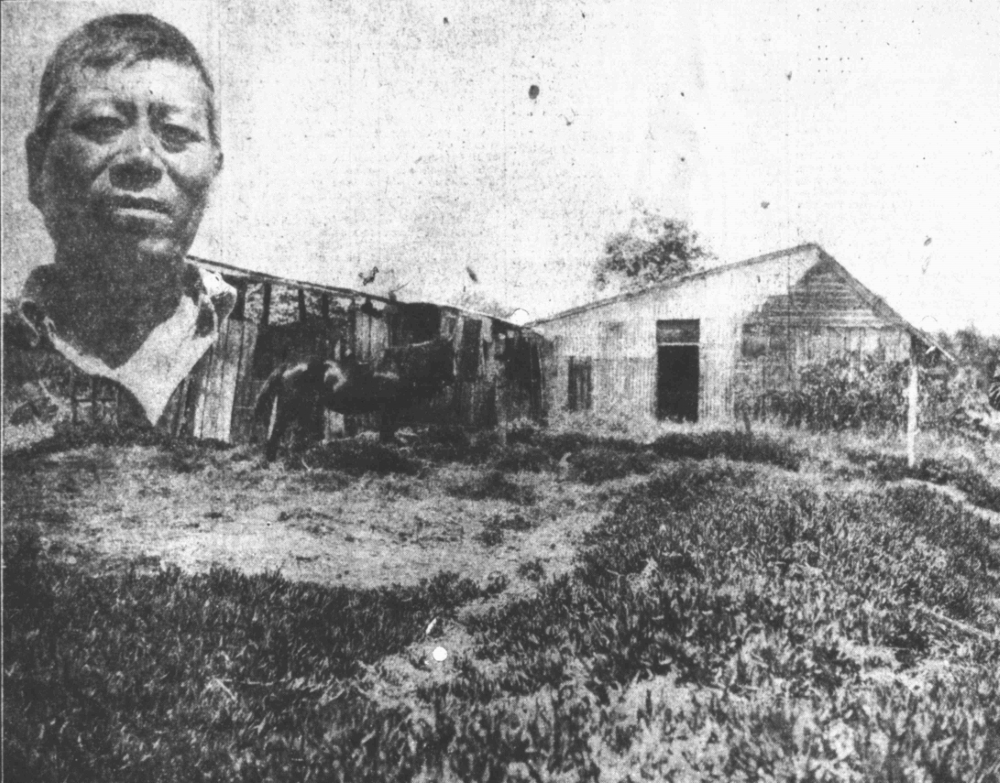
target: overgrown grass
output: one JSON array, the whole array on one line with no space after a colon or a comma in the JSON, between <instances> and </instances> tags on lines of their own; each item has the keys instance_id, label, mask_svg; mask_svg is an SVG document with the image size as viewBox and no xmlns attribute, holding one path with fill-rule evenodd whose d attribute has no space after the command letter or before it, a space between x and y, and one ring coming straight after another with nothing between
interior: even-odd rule
<instances>
[{"instance_id":1,"label":"overgrown grass","mask_svg":"<svg viewBox=\"0 0 1000 783\"><path fill-rule=\"evenodd\" d=\"M1000 512L1000 487L989 480L983 473L967 460L924 457L913 468L909 467L905 456L869 450L847 449L846 454L852 464L861 466L874 478L884 481L898 481L905 478L911 478L955 488L965 493L970 502L987 509Z\"/></svg>"},{"instance_id":2,"label":"overgrown grass","mask_svg":"<svg viewBox=\"0 0 1000 783\"><path fill-rule=\"evenodd\" d=\"M473 500L493 500L504 501L520 505L531 505L537 502L537 494L532 487L522 485L510 480L503 472L496 470L489 470L478 474L467 480L447 488L447 492L455 497Z\"/></svg>"},{"instance_id":3,"label":"overgrown grass","mask_svg":"<svg viewBox=\"0 0 1000 783\"><path fill-rule=\"evenodd\" d=\"M116 426L100 423L92 424L60 422L56 425L52 436L35 442L25 448L5 455L4 462L4 471L15 470L45 456L87 448L92 446L118 448L133 446L157 447L168 453L178 453L181 462L196 454L202 455L233 449L229 444L209 439L203 440L172 436L154 427L130 426Z\"/></svg>"},{"instance_id":4,"label":"overgrown grass","mask_svg":"<svg viewBox=\"0 0 1000 783\"><path fill-rule=\"evenodd\" d=\"M5 772L8 779L31 780L525 780L756 779L989 781L1000 773L1000 645L1000 533L926 488L898 487L872 495L846 495L788 473L725 460L681 461L656 467L646 480L625 490L602 523L587 535L574 572L546 582L536 560L537 594L465 619L472 653L449 658L447 673L425 678L400 698L370 691L381 661L421 640L427 623L485 595L483 587L449 574L412 588L360 591L290 583L275 575L248 577L225 569L192 578L176 572L90 577L49 564L27 533L5 551ZM466 491L501 498L515 485L498 472ZM530 528L530 520L514 511L485 525L498 531Z\"/></svg>"},{"instance_id":5,"label":"overgrown grass","mask_svg":"<svg viewBox=\"0 0 1000 783\"><path fill-rule=\"evenodd\" d=\"M650 455L669 460L688 459L704 460L723 457L735 461L774 465L792 471L798 470L803 455L789 437L781 439L763 434L756 435L730 430L712 430L697 432L677 432L662 434L647 444L632 439L572 431L553 431L525 428L510 434L509 443L529 446L557 461L568 455L597 450L604 455L635 456L639 459L638 465Z\"/></svg>"},{"instance_id":6,"label":"overgrown grass","mask_svg":"<svg viewBox=\"0 0 1000 783\"><path fill-rule=\"evenodd\" d=\"M360 476L366 473L374 473L380 475L397 474L415 476L423 469L421 462L402 452L398 447L360 439L342 439L311 448L299 458L290 457L287 462L291 465L338 472L352 476Z\"/></svg>"},{"instance_id":7,"label":"overgrown grass","mask_svg":"<svg viewBox=\"0 0 1000 783\"><path fill-rule=\"evenodd\" d=\"M151 577L131 574L96 578L38 563L37 551L27 543L8 553L5 571L7 626L5 637L5 778L12 780L138 780L259 779L275 775L286 780L305 780L310 768L338 769L338 757L367 756L367 733L390 716L374 714L357 687L364 667L402 649L419 636L429 617L450 614L455 607L484 594L472 581L445 573L415 588L359 591L293 584L274 574L251 577L220 568L204 576L185 577L174 568Z\"/></svg>"}]
</instances>

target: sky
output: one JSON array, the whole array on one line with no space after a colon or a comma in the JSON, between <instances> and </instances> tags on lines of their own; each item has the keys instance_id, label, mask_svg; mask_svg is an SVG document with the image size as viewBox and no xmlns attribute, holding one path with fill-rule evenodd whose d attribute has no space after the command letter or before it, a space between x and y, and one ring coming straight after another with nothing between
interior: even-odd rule
<instances>
[{"instance_id":1,"label":"sky","mask_svg":"<svg viewBox=\"0 0 1000 783\"><path fill-rule=\"evenodd\" d=\"M378 266L370 291L412 301L492 300L539 318L595 298L590 279L604 240L645 209L687 221L722 264L815 241L913 323L931 332L969 327L1000 335L1000 4L991 2L780 2L563 1L293 0L280 3L204 2L2 2L2 209L4 298L15 296L32 266L51 262L52 246L27 195L23 142L33 122L38 84L45 59L63 35L93 16L120 11L150 12L180 27L205 55L217 81L226 164L192 253L238 266L355 289Z\"/></svg>"}]
</instances>

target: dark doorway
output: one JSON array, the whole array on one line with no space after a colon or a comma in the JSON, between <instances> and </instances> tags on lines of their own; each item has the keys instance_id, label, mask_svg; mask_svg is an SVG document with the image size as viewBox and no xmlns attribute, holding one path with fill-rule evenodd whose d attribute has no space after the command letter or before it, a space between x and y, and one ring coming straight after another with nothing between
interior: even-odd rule
<instances>
[{"instance_id":1,"label":"dark doorway","mask_svg":"<svg viewBox=\"0 0 1000 783\"><path fill-rule=\"evenodd\" d=\"M695 345L659 345L658 349L657 412L658 418L694 422L698 421L699 363L699 347Z\"/></svg>"}]
</instances>

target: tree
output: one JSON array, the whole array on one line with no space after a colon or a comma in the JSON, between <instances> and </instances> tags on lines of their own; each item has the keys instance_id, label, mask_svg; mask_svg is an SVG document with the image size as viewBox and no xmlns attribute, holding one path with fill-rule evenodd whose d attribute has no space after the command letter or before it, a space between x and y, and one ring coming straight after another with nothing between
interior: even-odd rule
<instances>
[{"instance_id":1,"label":"tree","mask_svg":"<svg viewBox=\"0 0 1000 783\"><path fill-rule=\"evenodd\" d=\"M699 244L697 234L682 220L663 217L643 208L641 215L633 219L628 230L611 235L605 242L603 253L594 266L594 285L599 290L603 290L616 283L622 290L631 291L639 290L697 270L703 261L712 258L711 253Z\"/></svg>"}]
</instances>

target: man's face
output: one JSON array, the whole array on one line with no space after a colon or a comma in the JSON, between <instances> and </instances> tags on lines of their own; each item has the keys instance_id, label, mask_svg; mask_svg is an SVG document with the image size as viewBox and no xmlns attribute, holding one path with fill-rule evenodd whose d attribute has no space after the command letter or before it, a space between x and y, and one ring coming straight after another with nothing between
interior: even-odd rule
<instances>
[{"instance_id":1,"label":"man's face","mask_svg":"<svg viewBox=\"0 0 1000 783\"><path fill-rule=\"evenodd\" d=\"M47 147L40 150L29 145L29 166L32 201L42 212L57 249L57 256L66 260L137 255L150 263L182 259L193 241L205 207L210 186L223 161L210 136L210 92L195 69L155 59L104 70L86 69L75 77Z\"/></svg>"}]
</instances>

